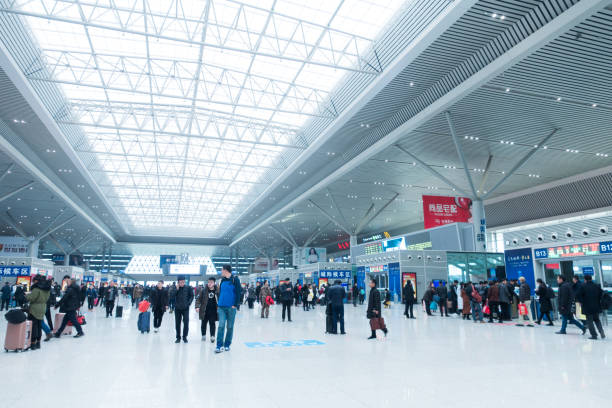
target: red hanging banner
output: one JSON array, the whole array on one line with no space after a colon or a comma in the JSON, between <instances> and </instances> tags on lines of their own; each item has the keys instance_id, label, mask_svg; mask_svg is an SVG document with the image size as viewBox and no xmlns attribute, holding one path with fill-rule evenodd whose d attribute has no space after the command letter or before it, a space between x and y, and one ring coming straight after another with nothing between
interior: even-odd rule
<instances>
[{"instance_id":1,"label":"red hanging banner","mask_svg":"<svg viewBox=\"0 0 612 408\"><path fill-rule=\"evenodd\" d=\"M424 224L425 229L431 228L458 222L471 222L472 215L471 212L472 201L470 198L462 197L432 196L428 195L422 195L423 202Z\"/></svg>"}]
</instances>

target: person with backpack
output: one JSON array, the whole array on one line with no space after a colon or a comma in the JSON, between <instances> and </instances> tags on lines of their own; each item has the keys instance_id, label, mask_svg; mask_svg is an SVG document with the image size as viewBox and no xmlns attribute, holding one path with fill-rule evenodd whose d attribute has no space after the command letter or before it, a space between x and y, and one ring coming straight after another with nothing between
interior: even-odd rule
<instances>
[{"instance_id":1,"label":"person with backpack","mask_svg":"<svg viewBox=\"0 0 612 408\"><path fill-rule=\"evenodd\" d=\"M364 304L365 298L365 289L363 288L362 287L359 291L359 304L362 305Z\"/></svg>"},{"instance_id":2,"label":"person with backpack","mask_svg":"<svg viewBox=\"0 0 612 408\"><path fill-rule=\"evenodd\" d=\"M217 343L215 353L220 353L224 351L229 352L233 336L234 322L236 313L240 306L240 301L241 285L238 277L232 274L232 269L231 265L223 265L222 270L222 278L219 287L218 305L219 321L219 326L217 336Z\"/></svg>"},{"instance_id":3,"label":"person with backpack","mask_svg":"<svg viewBox=\"0 0 612 408\"><path fill-rule=\"evenodd\" d=\"M97 296L97 293L95 289L91 283L86 290L86 294L88 305L88 310L93 310L94 306L94 301Z\"/></svg>"},{"instance_id":4,"label":"person with backpack","mask_svg":"<svg viewBox=\"0 0 612 408\"><path fill-rule=\"evenodd\" d=\"M249 309L253 309L256 298L256 293L255 289L252 285L248 285L247 288L247 297L248 307Z\"/></svg>"},{"instance_id":5,"label":"person with backpack","mask_svg":"<svg viewBox=\"0 0 612 408\"><path fill-rule=\"evenodd\" d=\"M40 348L40 343L42 335L42 323L45 315L50 289L50 283L43 275L38 274L33 277L33 284L30 293L26 295L27 301L29 302L28 319L32 321L31 332L31 350L35 350Z\"/></svg>"},{"instance_id":6,"label":"person with backpack","mask_svg":"<svg viewBox=\"0 0 612 408\"><path fill-rule=\"evenodd\" d=\"M428 316L432 316L431 309L431 304L433 300L434 295L434 291L433 284L430 284L428 288L425 292L423 296L422 300L424 303L425 311Z\"/></svg>"},{"instance_id":7,"label":"person with backpack","mask_svg":"<svg viewBox=\"0 0 612 408\"><path fill-rule=\"evenodd\" d=\"M403 289L403 293L405 304L405 310L404 315L408 318L414 319L413 307L415 300L415 294L414 289L410 280L407 280L405 285Z\"/></svg>"},{"instance_id":8,"label":"person with backpack","mask_svg":"<svg viewBox=\"0 0 612 408\"><path fill-rule=\"evenodd\" d=\"M266 280L260 290L260 296L259 300L261 305L261 318L269 318L269 310L271 305L273 304L272 291L269 286L269 282L270 281Z\"/></svg>"},{"instance_id":9,"label":"person with backpack","mask_svg":"<svg viewBox=\"0 0 612 408\"><path fill-rule=\"evenodd\" d=\"M531 288L527 283L525 277L522 276L518 278L520 282L519 293L519 299L520 304L525 304L527 311L526 317L527 316L529 323L526 325L529 327L534 327L533 320L531 314ZM525 317L519 315L519 323L515 324L518 326L524 326L523 322Z\"/></svg>"},{"instance_id":10,"label":"person with backpack","mask_svg":"<svg viewBox=\"0 0 612 408\"><path fill-rule=\"evenodd\" d=\"M587 320L587 325L590 335L589 339L595 340L598 338L595 329L595 325L602 339L606 338L599 315L602 311L602 300L604 297L604 293L600 285L593 282L591 275L584 275L584 283L580 288L577 295L577 300L581 302L583 312L586 316Z\"/></svg>"},{"instance_id":11,"label":"person with backpack","mask_svg":"<svg viewBox=\"0 0 612 408\"><path fill-rule=\"evenodd\" d=\"M585 334L587 329L579 321L574 318L574 314L572 310L572 305L574 300L574 296L572 290L571 285L565 281L565 277L561 275L557 275L557 281L559 285L558 294L558 309L562 319L562 325L560 331L556 332L556 334L566 334L566 328L568 323L574 324Z\"/></svg>"},{"instance_id":12,"label":"person with backpack","mask_svg":"<svg viewBox=\"0 0 612 408\"><path fill-rule=\"evenodd\" d=\"M206 341L206 325L209 324L210 338L211 343L215 343L215 325L218 318L218 296L219 292L215 282L215 277L209 277L207 285L199 292L199 296L196 298L195 305L195 309L198 314L201 321L201 327L202 341ZM251 308L252 302L250 300L249 307Z\"/></svg>"},{"instance_id":13,"label":"person with backpack","mask_svg":"<svg viewBox=\"0 0 612 408\"><path fill-rule=\"evenodd\" d=\"M548 326L553 326L553 320L551 315L552 307L552 299L555 297L552 288L547 286L541 278L537 278L536 282L538 286L535 292L539 299L540 310L540 314L536 322L539 326L544 316L546 316L548 321L549 321Z\"/></svg>"}]
</instances>

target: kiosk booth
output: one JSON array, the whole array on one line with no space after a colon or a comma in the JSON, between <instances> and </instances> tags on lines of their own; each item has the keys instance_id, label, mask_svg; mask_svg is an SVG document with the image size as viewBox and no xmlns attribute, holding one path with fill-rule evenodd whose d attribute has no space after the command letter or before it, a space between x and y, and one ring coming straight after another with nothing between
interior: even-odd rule
<instances>
[{"instance_id":1,"label":"kiosk booth","mask_svg":"<svg viewBox=\"0 0 612 408\"><path fill-rule=\"evenodd\" d=\"M46 276L53 276L53 262L32 257L8 257L4 256L0 258L0 283L4 285L4 281L9 281L11 284L15 282L21 283L30 286L32 276L39 274Z\"/></svg>"},{"instance_id":2,"label":"kiosk booth","mask_svg":"<svg viewBox=\"0 0 612 408\"><path fill-rule=\"evenodd\" d=\"M83 280L85 273L84 269L82 267L74 266L61 266L55 265L53 268L53 275L56 282L60 283L65 275L71 276L76 282L80 284Z\"/></svg>"}]
</instances>

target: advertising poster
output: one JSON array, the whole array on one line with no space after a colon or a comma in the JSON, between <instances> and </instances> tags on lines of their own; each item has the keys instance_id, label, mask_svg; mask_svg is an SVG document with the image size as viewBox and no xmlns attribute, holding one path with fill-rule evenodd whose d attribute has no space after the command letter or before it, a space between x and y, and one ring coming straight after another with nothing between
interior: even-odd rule
<instances>
[{"instance_id":1,"label":"advertising poster","mask_svg":"<svg viewBox=\"0 0 612 408\"><path fill-rule=\"evenodd\" d=\"M28 248L28 242L25 238L16 237L2 236L0 239L0 256L26 256Z\"/></svg>"},{"instance_id":2,"label":"advertising poster","mask_svg":"<svg viewBox=\"0 0 612 408\"><path fill-rule=\"evenodd\" d=\"M436 196L424 195L422 197L423 202L424 224L424 229L432 228L444 225L460 222L471 222L472 214L471 210L472 202L471 198L460 197Z\"/></svg>"},{"instance_id":3,"label":"advertising poster","mask_svg":"<svg viewBox=\"0 0 612 408\"><path fill-rule=\"evenodd\" d=\"M416 282L416 273L408 272L403 272L402 275L402 288L404 288L406 284L406 282L410 280L412 283L415 295L414 296L415 302L417 298L416 287L417 289Z\"/></svg>"},{"instance_id":4,"label":"advertising poster","mask_svg":"<svg viewBox=\"0 0 612 408\"><path fill-rule=\"evenodd\" d=\"M302 264L310 264L322 262L326 262L326 248L321 248L307 247L303 248L302 255Z\"/></svg>"},{"instance_id":5,"label":"advertising poster","mask_svg":"<svg viewBox=\"0 0 612 408\"><path fill-rule=\"evenodd\" d=\"M530 286L532 294L535 292L535 277L532 252L532 248L522 248L524 249L506 250L505 253L505 270L507 279L517 279L522 276L525 277L527 284Z\"/></svg>"}]
</instances>

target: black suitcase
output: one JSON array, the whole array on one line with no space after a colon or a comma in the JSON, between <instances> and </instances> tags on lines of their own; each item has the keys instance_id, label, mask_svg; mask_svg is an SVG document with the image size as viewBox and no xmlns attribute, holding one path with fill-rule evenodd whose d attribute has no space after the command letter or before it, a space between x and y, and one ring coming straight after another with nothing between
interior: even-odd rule
<instances>
[{"instance_id":1,"label":"black suitcase","mask_svg":"<svg viewBox=\"0 0 612 408\"><path fill-rule=\"evenodd\" d=\"M117 306L115 312L115 317L118 318L122 318L123 307L121 306Z\"/></svg>"}]
</instances>

